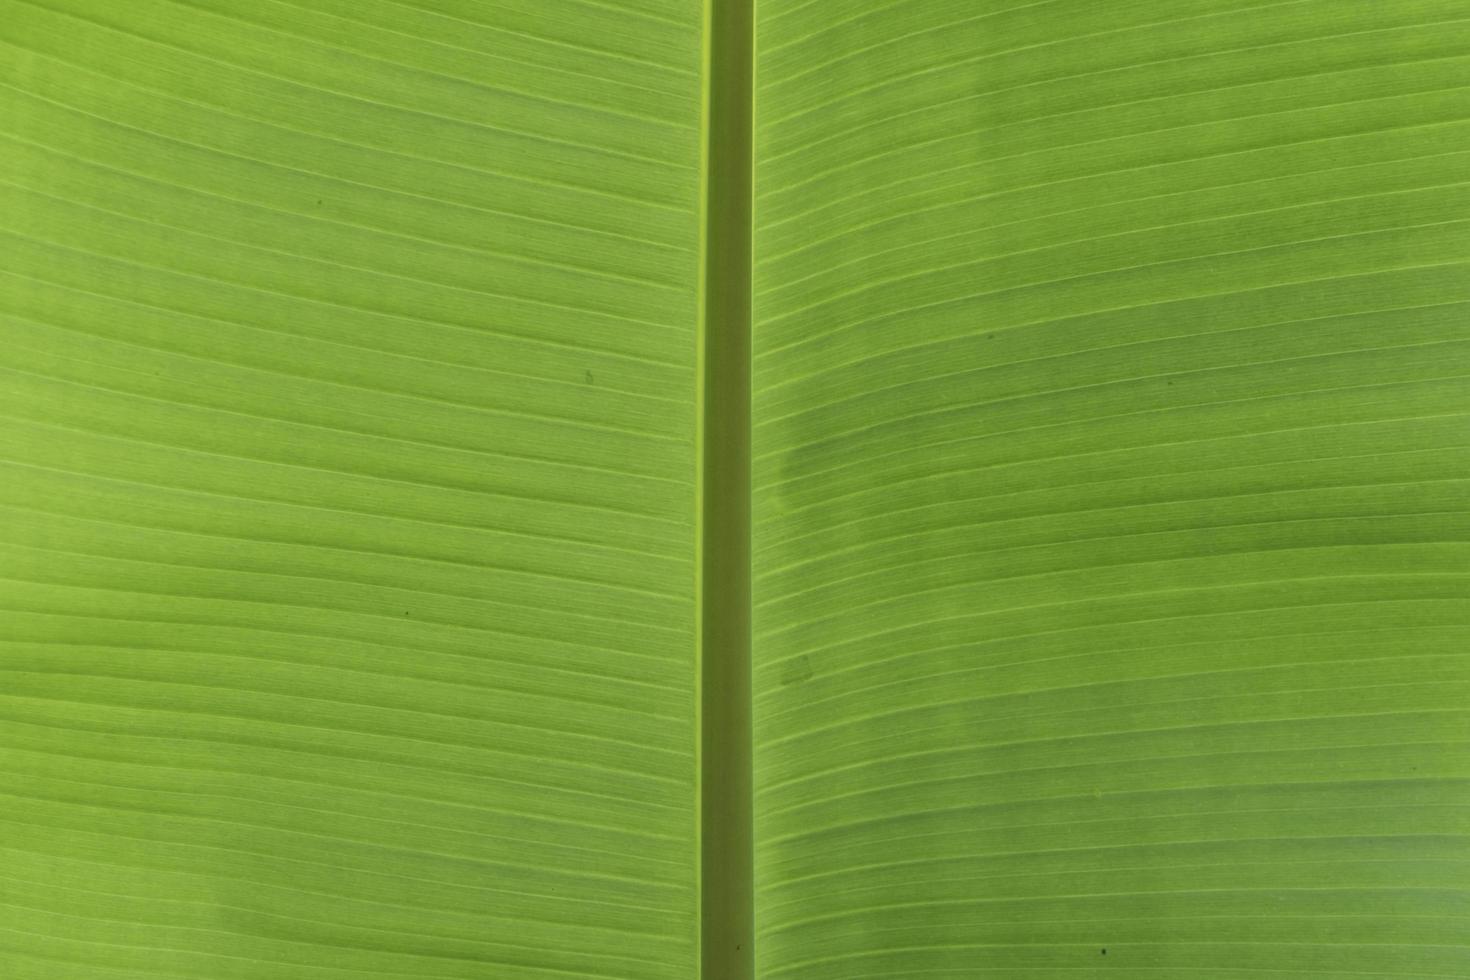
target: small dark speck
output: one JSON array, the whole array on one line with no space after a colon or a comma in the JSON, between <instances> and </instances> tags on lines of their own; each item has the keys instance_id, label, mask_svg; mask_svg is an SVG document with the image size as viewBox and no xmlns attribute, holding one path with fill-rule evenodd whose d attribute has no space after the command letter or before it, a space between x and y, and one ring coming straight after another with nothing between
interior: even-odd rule
<instances>
[{"instance_id":1,"label":"small dark speck","mask_svg":"<svg viewBox=\"0 0 1470 980\"><path fill-rule=\"evenodd\" d=\"M807 682L815 675L810 661L806 654L801 654L786 665L781 672L780 681L782 685L787 685Z\"/></svg>"},{"instance_id":2,"label":"small dark speck","mask_svg":"<svg viewBox=\"0 0 1470 980\"><path fill-rule=\"evenodd\" d=\"M1105 948L1101 950L1101 955L1107 955L1107 951Z\"/></svg>"},{"instance_id":3,"label":"small dark speck","mask_svg":"<svg viewBox=\"0 0 1470 980\"><path fill-rule=\"evenodd\" d=\"M323 200L321 199L317 199L316 204L319 206L323 204Z\"/></svg>"},{"instance_id":4,"label":"small dark speck","mask_svg":"<svg viewBox=\"0 0 1470 980\"><path fill-rule=\"evenodd\" d=\"M585 373L585 380L587 384L591 384L595 383L593 374L589 369Z\"/></svg>"}]
</instances>

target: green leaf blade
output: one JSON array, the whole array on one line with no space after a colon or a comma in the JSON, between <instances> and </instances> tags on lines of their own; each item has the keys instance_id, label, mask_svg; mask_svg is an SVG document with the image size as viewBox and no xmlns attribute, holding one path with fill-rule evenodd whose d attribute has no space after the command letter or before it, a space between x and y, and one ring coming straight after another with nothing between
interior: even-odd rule
<instances>
[{"instance_id":1,"label":"green leaf blade","mask_svg":"<svg viewBox=\"0 0 1470 980\"><path fill-rule=\"evenodd\" d=\"M758 45L754 429L754 615L758 974L773 977L1181 975L1459 976L1466 964L1460 922L1470 881L1465 843L1466 429L1463 5L1192 4L1170 6L855 4L838 11L798 3L763 6Z\"/></svg>"},{"instance_id":2,"label":"green leaf blade","mask_svg":"<svg viewBox=\"0 0 1470 980\"><path fill-rule=\"evenodd\" d=\"M0 573L4 582L0 699L0 793L5 794L0 972L20 978L689 977L697 960L696 421L703 12L686 3L457 4L14 1L0 13L1 191L0 381Z\"/></svg>"}]
</instances>

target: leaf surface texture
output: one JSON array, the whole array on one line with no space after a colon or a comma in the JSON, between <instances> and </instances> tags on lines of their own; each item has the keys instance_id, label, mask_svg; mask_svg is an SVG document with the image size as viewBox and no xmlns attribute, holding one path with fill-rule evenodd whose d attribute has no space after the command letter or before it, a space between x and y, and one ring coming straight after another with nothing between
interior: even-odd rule
<instances>
[{"instance_id":1,"label":"leaf surface texture","mask_svg":"<svg viewBox=\"0 0 1470 980\"><path fill-rule=\"evenodd\" d=\"M695 497L702 16L697 4L667 0L352 2L345 0L5 0L0 5L0 412L0 565L4 646L0 648L0 974L17 979L689 978L696 962Z\"/></svg>"},{"instance_id":2,"label":"leaf surface texture","mask_svg":"<svg viewBox=\"0 0 1470 980\"><path fill-rule=\"evenodd\" d=\"M1466 976L1467 566L1467 136L1470 11L1463 2L904 2L762 0L757 43L753 437L757 974L765 980L1006 977L1397 978Z\"/></svg>"}]
</instances>

